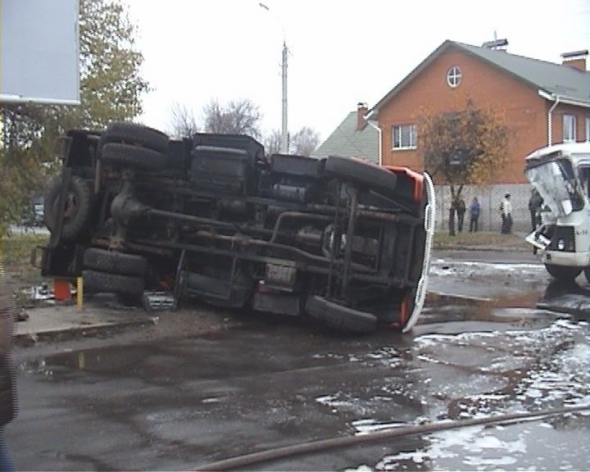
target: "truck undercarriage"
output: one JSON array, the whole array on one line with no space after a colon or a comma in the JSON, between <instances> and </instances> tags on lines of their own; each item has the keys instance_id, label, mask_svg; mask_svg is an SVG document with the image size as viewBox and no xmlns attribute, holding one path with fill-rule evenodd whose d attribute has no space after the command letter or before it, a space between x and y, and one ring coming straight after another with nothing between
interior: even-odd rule
<instances>
[{"instance_id":1,"label":"truck undercarriage","mask_svg":"<svg viewBox=\"0 0 590 472\"><path fill-rule=\"evenodd\" d=\"M416 321L424 300L434 220L434 194L430 177L402 168L383 168L357 159L333 156L322 159L277 154L267 157L259 143L248 136L201 134L175 141L159 131L130 123L114 123L102 132L71 130L63 141L63 174L47 194L45 205L45 221L51 232L50 244L42 251L41 275L63 278L83 277L86 292L114 292L132 297L141 295L145 289L170 290L179 301L192 296L216 305L296 316L309 316L335 328L355 332L371 332L382 326L407 331Z\"/></svg>"}]
</instances>

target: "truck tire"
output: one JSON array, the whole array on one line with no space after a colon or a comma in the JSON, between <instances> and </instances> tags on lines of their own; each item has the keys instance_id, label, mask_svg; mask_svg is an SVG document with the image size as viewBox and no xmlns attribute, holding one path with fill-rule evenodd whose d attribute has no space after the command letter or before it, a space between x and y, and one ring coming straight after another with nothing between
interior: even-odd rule
<instances>
[{"instance_id":1,"label":"truck tire","mask_svg":"<svg viewBox=\"0 0 590 472\"><path fill-rule=\"evenodd\" d=\"M126 295L132 295L134 296L142 294L145 286L145 282L143 278L125 275L113 274L91 270L83 270L82 275L84 283L84 290L90 293L111 292Z\"/></svg>"},{"instance_id":2,"label":"truck tire","mask_svg":"<svg viewBox=\"0 0 590 472\"><path fill-rule=\"evenodd\" d=\"M141 146L159 152L165 153L168 151L169 139L167 135L158 130L134 123L126 122L115 122L110 124L102 134L100 140L99 146L100 148L109 143L126 143Z\"/></svg>"},{"instance_id":3,"label":"truck tire","mask_svg":"<svg viewBox=\"0 0 590 472\"><path fill-rule=\"evenodd\" d=\"M111 143L104 145L102 151L102 161L120 165L149 170L162 170L166 165L166 156L159 152L149 149L127 144L117 143Z\"/></svg>"},{"instance_id":4,"label":"truck tire","mask_svg":"<svg viewBox=\"0 0 590 472\"><path fill-rule=\"evenodd\" d=\"M370 163L351 158L347 158L336 156L331 156L327 158L325 166L325 174L333 176L355 183L385 196L395 196L395 189L397 181L397 176L392 172L386 169Z\"/></svg>"},{"instance_id":5,"label":"truck tire","mask_svg":"<svg viewBox=\"0 0 590 472\"><path fill-rule=\"evenodd\" d=\"M98 248L90 248L85 251L83 259L83 264L85 268L114 274L140 276L144 276L147 269L147 260L142 256L110 251Z\"/></svg>"},{"instance_id":6,"label":"truck tire","mask_svg":"<svg viewBox=\"0 0 590 472\"><path fill-rule=\"evenodd\" d=\"M581 273L582 269L578 267L561 266L550 264L545 264L545 267L548 273L553 277L558 280L567 281L572 281Z\"/></svg>"},{"instance_id":7,"label":"truck tire","mask_svg":"<svg viewBox=\"0 0 590 472\"><path fill-rule=\"evenodd\" d=\"M64 239L74 239L83 231L89 220L92 206L93 196L92 190L89 183L77 176L72 176L70 184L70 188L66 200L61 236ZM54 233L57 228L58 224L57 218L59 199L62 187L61 178L52 185L45 198L44 211L44 221L50 231Z\"/></svg>"},{"instance_id":8,"label":"truck tire","mask_svg":"<svg viewBox=\"0 0 590 472\"><path fill-rule=\"evenodd\" d=\"M377 318L375 315L343 306L319 296L310 296L307 301L305 308L306 313L310 316L320 321L326 325L336 329L340 331L352 333L372 333L376 331L377 327Z\"/></svg>"}]
</instances>

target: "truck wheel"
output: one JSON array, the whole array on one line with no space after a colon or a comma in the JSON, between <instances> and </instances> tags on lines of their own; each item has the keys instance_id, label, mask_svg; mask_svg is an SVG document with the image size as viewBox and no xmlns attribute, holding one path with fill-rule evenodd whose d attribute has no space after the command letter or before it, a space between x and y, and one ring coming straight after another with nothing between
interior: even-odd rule
<instances>
[{"instance_id":1,"label":"truck wheel","mask_svg":"<svg viewBox=\"0 0 590 472\"><path fill-rule=\"evenodd\" d=\"M307 301L305 308L307 314L327 325L341 331L353 333L371 333L375 331L377 327L377 318L375 315L343 306L318 296L310 296Z\"/></svg>"},{"instance_id":2,"label":"truck wheel","mask_svg":"<svg viewBox=\"0 0 590 472\"><path fill-rule=\"evenodd\" d=\"M85 251L83 261L84 267L88 269L94 269L98 271L115 274L141 276L145 275L147 268L147 260L142 256L110 251L98 248L90 248Z\"/></svg>"},{"instance_id":3,"label":"truck wheel","mask_svg":"<svg viewBox=\"0 0 590 472\"><path fill-rule=\"evenodd\" d=\"M325 166L325 173L357 184L361 186L372 190L385 196L395 196L394 192L397 181L397 176L392 172L386 169L370 163L351 158L347 158L336 156L331 156L327 158Z\"/></svg>"},{"instance_id":4,"label":"truck wheel","mask_svg":"<svg viewBox=\"0 0 590 472\"><path fill-rule=\"evenodd\" d=\"M584 269L584 275L586 279L587 282L590 283L590 267L588 267Z\"/></svg>"},{"instance_id":5,"label":"truck wheel","mask_svg":"<svg viewBox=\"0 0 590 472\"><path fill-rule=\"evenodd\" d=\"M158 130L138 124L127 122L115 122L110 124L102 134L100 139L99 148L109 143L125 143L138 145L152 150L164 153L168 152L169 139L167 135Z\"/></svg>"},{"instance_id":6,"label":"truck wheel","mask_svg":"<svg viewBox=\"0 0 590 472\"><path fill-rule=\"evenodd\" d=\"M84 180L76 175L71 178L70 188L67 194L64 211L61 237L64 239L73 239L79 235L87 224L89 220L92 205L93 195L89 184ZM54 183L45 197L44 212L44 221L50 231L53 232L57 229L58 223L57 218L59 199L62 187L61 178Z\"/></svg>"},{"instance_id":7,"label":"truck wheel","mask_svg":"<svg viewBox=\"0 0 590 472\"><path fill-rule=\"evenodd\" d=\"M149 149L127 144L115 143L105 144L102 150L102 161L116 164L149 170L160 170L164 168L166 164L166 156L159 152Z\"/></svg>"},{"instance_id":8,"label":"truck wheel","mask_svg":"<svg viewBox=\"0 0 590 472\"><path fill-rule=\"evenodd\" d=\"M83 270L82 274L85 290L91 293L110 292L127 295L139 295L143 292L145 285L144 278L125 275L112 274L90 270Z\"/></svg>"},{"instance_id":9,"label":"truck wheel","mask_svg":"<svg viewBox=\"0 0 590 472\"><path fill-rule=\"evenodd\" d=\"M548 273L553 277L558 280L567 281L572 281L581 273L582 269L577 267L559 266L551 264L545 264L545 267Z\"/></svg>"}]
</instances>

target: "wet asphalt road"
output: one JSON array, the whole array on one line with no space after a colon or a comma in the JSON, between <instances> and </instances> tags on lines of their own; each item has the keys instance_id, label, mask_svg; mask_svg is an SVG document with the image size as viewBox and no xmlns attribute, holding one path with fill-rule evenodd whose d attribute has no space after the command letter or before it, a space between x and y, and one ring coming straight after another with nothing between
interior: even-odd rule
<instances>
[{"instance_id":1,"label":"wet asphalt road","mask_svg":"<svg viewBox=\"0 0 590 472\"><path fill-rule=\"evenodd\" d=\"M434 303L428 306L420 323L409 336L386 332L364 338L339 336L305 325L273 322L265 318L214 335L117 344L116 339L93 349L63 342L39 357L18 352L21 417L7 429L7 439L19 470L186 470L228 457L319 439L357 435L385 428L589 404L590 330L586 321L534 307L534 293L540 299L547 295L535 272L539 267L514 258L501 267L480 260L475 267L440 253L433 265L433 282L440 288L452 288L453 283L463 283L465 289L487 284L489 297L497 289L510 295L493 304L464 304ZM590 415L578 413L520 424L477 427L396 439L256 465L254 469L285 470L589 470ZM562 292L553 290L548 297L557 300Z\"/></svg>"}]
</instances>

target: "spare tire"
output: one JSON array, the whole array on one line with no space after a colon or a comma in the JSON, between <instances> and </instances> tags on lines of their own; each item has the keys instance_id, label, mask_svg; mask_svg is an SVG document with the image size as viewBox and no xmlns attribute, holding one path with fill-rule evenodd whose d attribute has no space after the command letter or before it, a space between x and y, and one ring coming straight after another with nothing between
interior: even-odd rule
<instances>
[{"instance_id":1,"label":"spare tire","mask_svg":"<svg viewBox=\"0 0 590 472\"><path fill-rule=\"evenodd\" d=\"M100 148L109 143L125 143L137 145L156 151L164 153L168 152L169 139L166 134L158 130L145 126L129 122L112 122L101 135L99 146Z\"/></svg>"},{"instance_id":2,"label":"spare tire","mask_svg":"<svg viewBox=\"0 0 590 472\"><path fill-rule=\"evenodd\" d=\"M92 293L109 292L130 295L139 295L143 292L145 285L144 278L125 275L112 274L90 270L84 270L82 273L85 291Z\"/></svg>"},{"instance_id":3,"label":"spare tire","mask_svg":"<svg viewBox=\"0 0 590 472\"><path fill-rule=\"evenodd\" d=\"M385 196L395 196L395 189L397 181L397 176L392 172L384 168L371 163L359 160L355 158L348 158L336 156L331 156L327 158L325 166L325 173L343 180L349 181L363 187L374 191Z\"/></svg>"},{"instance_id":4,"label":"spare tire","mask_svg":"<svg viewBox=\"0 0 590 472\"><path fill-rule=\"evenodd\" d=\"M69 190L66 196L66 200L64 210L61 237L70 240L76 238L86 226L90 218L93 199L93 194L89 183L80 177L76 176L72 176ZM58 226L58 209L59 199L62 188L62 180L58 179L50 188L45 198L44 211L44 221L50 231L55 232Z\"/></svg>"},{"instance_id":5,"label":"spare tire","mask_svg":"<svg viewBox=\"0 0 590 472\"><path fill-rule=\"evenodd\" d=\"M102 161L135 168L139 168L147 170L160 170L165 168L166 164L166 156L159 152L149 149L127 144L117 143L111 143L104 145L102 152Z\"/></svg>"},{"instance_id":6,"label":"spare tire","mask_svg":"<svg viewBox=\"0 0 590 472\"><path fill-rule=\"evenodd\" d=\"M143 256L118 252L97 248L89 248L84 252L83 263L84 267L88 269L94 269L103 272L115 274L127 275L144 276L147 270L147 261Z\"/></svg>"}]
</instances>

